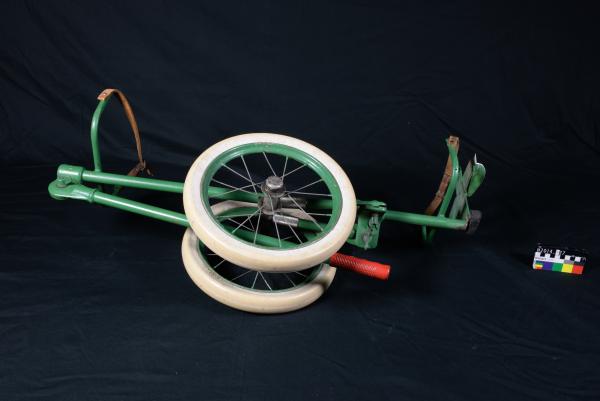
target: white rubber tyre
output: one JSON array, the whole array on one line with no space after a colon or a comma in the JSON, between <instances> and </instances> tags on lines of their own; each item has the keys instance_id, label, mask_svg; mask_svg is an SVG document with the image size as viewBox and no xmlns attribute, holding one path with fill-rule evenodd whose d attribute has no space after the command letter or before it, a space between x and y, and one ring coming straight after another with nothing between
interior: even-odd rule
<instances>
[{"instance_id":1,"label":"white rubber tyre","mask_svg":"<svg viewBox=\"0 0 600 401\"><path fill-rule=\"evenodd\" d=\"M356 200L354 191L349 179L340 166L324 152L312 145L296 138L277 134L265 133L252 133L231 137L215 144L202 153L192 165L186 177L183 194L185 212L192 228L201 241L216 254L237 265L258 271L275 272L288 272L301 270L318 264L326 260L341 248L348 238L354 226L356 214ZM292 249L268 249L256 246L238 239L221 228L207 211L209 205L205 205L201 193L205 170L223 153L235 147L254 143L268 143L284 145L298 149L313 156L333 175L341 194L341 212L335 226L321 238L304 246Z\"/></svg>"},{"instance_id":2,"label":"white rubber tyre","mask_svg":"<svg viewBox=\"0 0 600 401\"><path fill-rule=\"evenodd\" d=\"M184 265L189 275L197 286L209 296L219 302L236 309L249 312L265 314L290 312L304 307L316 301L327 289L335 277L336 269L327 264L323 263L313 275L304 282L288 289L275 291L257 290L238 285L224 278L212 269L200 251L200 242L192 229L187 229L184 235L182 243L182 254ZM242 202L226 201L213 206L214 214L222 213L233 208L245 206Z\"/></svg>"}]
</instances>

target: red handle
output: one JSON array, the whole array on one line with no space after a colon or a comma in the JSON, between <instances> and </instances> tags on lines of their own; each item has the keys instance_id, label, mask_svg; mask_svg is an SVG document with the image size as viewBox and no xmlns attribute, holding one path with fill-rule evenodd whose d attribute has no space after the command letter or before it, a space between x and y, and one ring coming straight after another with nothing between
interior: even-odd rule
<instances>
[{"instance_id":1,"label":"red handle","mask_svg":"<svg viewBox=\"0 0 600 401\"><path fill-rule=\"evenodd\" d=\"M390 265L383 264L339 253L335 253L329 260L330 265L352 271L364 275L382 280L387 280L389 276L391 267Z\"/></svg>"}]
</instances>

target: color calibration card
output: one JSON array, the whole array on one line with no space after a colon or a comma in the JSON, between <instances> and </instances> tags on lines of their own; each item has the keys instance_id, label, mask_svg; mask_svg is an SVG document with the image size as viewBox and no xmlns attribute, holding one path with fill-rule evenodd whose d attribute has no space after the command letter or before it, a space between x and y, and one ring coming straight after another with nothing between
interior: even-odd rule
<instances>
[{"instance_id":1,"label":"color calibration card","mask_svg":"<svg viewBox=\"0 0 600 401\"><path fill-rule=\"evenodd\" d=\"M533 269L555 271L572 274L582 274L586 260L586 251L571 248L547 246L542 244L538 244L535 254L533 264Z\"/></svg>"}]
</instances>

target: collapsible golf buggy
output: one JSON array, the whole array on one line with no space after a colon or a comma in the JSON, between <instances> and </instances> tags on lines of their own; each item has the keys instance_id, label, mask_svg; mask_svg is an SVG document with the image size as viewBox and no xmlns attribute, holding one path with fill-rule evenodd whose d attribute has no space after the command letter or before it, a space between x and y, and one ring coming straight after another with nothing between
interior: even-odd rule
<instances>
[{"instance_id":1,"label":"collapsible golf buggy","mask_svg":"<svg viewBox=\"0 0 600 401\"><path fill-rule=\"evenodd\" d=\"M184 183L137 176L142 172L149 173L142 152L139 130L130 105L123 93L112 88L102 92L91 122L91 143L95 169L63 164L58 167L57 178L49 184L50 195L57 200L78 199L139 214L186 227L182 247L184 265L192 280L207 294L218 301L241 310L259 313L274 313L292 311L308 305L320 297L332 282L338 267L381 279L388 278L390 266L337 253L345 243L365 249L377 247L381 224L385 221L395 221L420 226L423 240L430 243L437 228L474 232L479 223L482 213L470 209L467 200L480 186L485 176L485 168L474 157L462 171L458 159L459 139L451 136L446 141L449 155L442 181L434 198L423 214L389 210L384 202L357 200L349 179L339 165L320 149L293 137L269 133L250 133L227 138L204 151L191 166ZM98 137L99 119L113 95L117 96L123 105L136 141L138 165L126 175L103 172ZM184 214L128 199L117 195L122 187L179 193L183 194Z\"/></svg>"}]
</instances>

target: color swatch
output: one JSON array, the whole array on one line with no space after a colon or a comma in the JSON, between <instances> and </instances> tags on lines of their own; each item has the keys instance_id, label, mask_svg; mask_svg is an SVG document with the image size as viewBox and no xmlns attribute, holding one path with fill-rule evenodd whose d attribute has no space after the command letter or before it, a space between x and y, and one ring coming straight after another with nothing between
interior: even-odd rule
<instances>
[{"instance_id":1,"label":"color swatch","mask_svg":"<svg viewBox=\"0 0 600 401\"><path fill-rule=\"evenodd\" d=\"M554 271L571 274L582 275L586 259L586 257L582 251L577 251L567 248L560 248L545 246L539 244L536 250L532 267L536 270L541 270Z\"/></svg>"}]
</instances>

